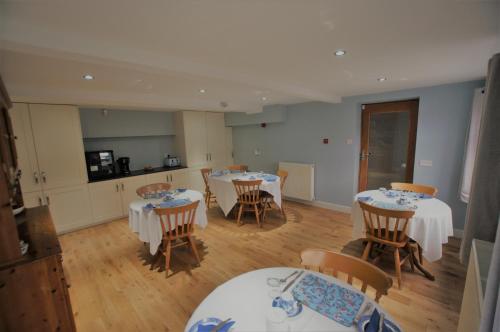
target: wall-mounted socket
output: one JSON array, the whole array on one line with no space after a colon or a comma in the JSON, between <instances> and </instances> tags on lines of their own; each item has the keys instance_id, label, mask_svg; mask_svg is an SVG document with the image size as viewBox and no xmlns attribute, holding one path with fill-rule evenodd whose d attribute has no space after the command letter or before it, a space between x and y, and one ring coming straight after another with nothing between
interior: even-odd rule
<instances>
[{"instance_id":1,"label":"wall-mounted socket","mask_svg":"<svg viewBox=\"0 0 500 332\"><path fill-rule=\"evenodd\" d=\"M428 167L432 167L432 160L420 160L419 165L421 166Z\"/></svg>"},{"instance_id":2,"label":"wall-mounted socket","mask_svg":"<svg viewBox=\"0 0 500 332\"><path fill-rule=\"evenodd\" d=\"M353 140L351 139L346 139L346 144L350 145L353 144Z\"/></svg>"},{"instance_id":3,"label":"wall-mounted socket","mask_svg":"<svg viewBox=\"0 0 500 332\"><path fill-rule=\"evenodd\" d=\"M258 149L254 149L254 155L256 156L260 156L261 155L261 151Z\"/></svg>"}]
</instances>

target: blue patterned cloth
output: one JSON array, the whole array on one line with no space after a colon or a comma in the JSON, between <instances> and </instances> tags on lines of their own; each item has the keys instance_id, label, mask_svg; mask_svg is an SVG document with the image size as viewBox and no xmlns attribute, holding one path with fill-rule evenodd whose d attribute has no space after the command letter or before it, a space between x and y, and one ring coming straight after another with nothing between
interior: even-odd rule
<instances>
[{"instance_id":1,"label":"blue patterned cloth","mask_svg":"<svg viewBox=\"0 0 500 332\"><path fill-rule=\"evenodd\" d=\"M376 207L384 209L393 210L408 211L412 210L410 206L408 205L403 205L395 203L380 201L374 201L372 205Z\"/></svg>"},{"instance_id":2,"label":"blue patterned cloth","mask_svg":"<svg viewBox=\"0 0 500 332\"><path fill-rule=\"evenodd\" d=\"M374 199L370 196L360 196L357 199L359 200L357 201L366 202L364 203L372 201Z\"/></svg>"},{"instance_id":3,"label":"blue patterned cloth","mask_svg":"<svg viewBox=\"0 0 500 332\"><path fill-rule=\"evenodd\" d=\"M347 327L350 327L364 300L364 296L352 290L343 287L312 274L307 274L294 288L292 292L295 299L301 302L305 305L323 315Z\"/></svg>"},{"instance_id":4,"label":"blue patterned cloth","mask_svg":"<svg viewBox=\"0 0 500 332\"><path fill-rule=\"evenodd\" d=\"M223 171L215 171L211 173L210 176L218 177L224 175Z\"/></svg>"},{"instance_id":5,"label":"blue patterned cloth","mask_svg":"<svg viewBox=\"0 0 500 332\"><path fill-rule=\"evenodd\" d=\"M189 199L172 199L174 200L164 201L156 205L155 205L151 203L146 204L143 208L143 211L148 212L149 212L155 208L169 208L176 207L189 204L192 201Z\"/></svg>"},{"instance_id":6,"label":"blue patterned cloth","mask_svg":"<svg viewBox=\"0 0 500 332\"><path fill-rule=\"evenodd\" d=\"M279 177L275 175L271 174L267 174L263 173L265 174L258 174L257 177L262 179L268 182L272 182L276 181Z\"/></svg>"},{"instance_id":7,"label":"blue patterned cloth","mask_svg":"<svg viewBox=\"0 0 500 332\"><path fill-rule=\"evenodd\" d=\"M429 194L413 192L409 192L404 194L408 197L410 198L417 199L430 199L434 197L430 195Z\"/></svg>"}]
</instances>

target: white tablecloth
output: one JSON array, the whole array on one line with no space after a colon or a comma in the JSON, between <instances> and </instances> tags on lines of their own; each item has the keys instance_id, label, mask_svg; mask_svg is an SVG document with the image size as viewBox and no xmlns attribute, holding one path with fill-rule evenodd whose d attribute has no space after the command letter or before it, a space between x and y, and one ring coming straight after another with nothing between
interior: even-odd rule
<instances>
[{"instance_id":1,"label":"white tablecloth","mask_svg":"<svg viewBox=\"0 0 500 332\"><path fill-rule=\"evenodd\" d=\"M150 252L153 256L157 251L162 239L162 230L159 217L153 210L146 211L142 210L144 206L149 203L158 203L162 201L161 199L144 199L140 200L134 201L129 205L129 226L131 230L137 233L141 241L149 243ZM205 228L208 222L206 212L206 203L205 205L203 194L197 191L191 190L187 190L186 192L175 195L175 199L188 198L193 202L198 200L200 202L196 210L194 223L202 228Z\"/></svg>"},{"instance_id":2,"label":"white tablecloth","mask_svg":"<svg viewBox=\"0 0 500 332\"><path fill-rule=\"evenodd\" d=\"M445 203L435 198L429 199L422 199L415 202L417 206L414 217L410 220L407 231L407 235L418 243L419 243L423 250L423 256L430 262L438 260L442 257L442 244L448 243L448 237L453 235L452 212L450 207ZM380 190L372 190L356 194L354 198L352 213L353 229L353 239L365 237L365 227L361 209L357 199L358 196L371 196L376 201L388 202L395 203L397 198L388 198Z\"/></svg>"},{"instance_id":3,"label":"white tablecloth","mask_svg":"<svg viewBox=\"0 0 500 332\"><path fill-rule=\"evenodd\" d=\"M215 317L223 320L230 318L236 322L233 327L234 331L266 331L266 311L272 307L272 299L268 294L271 289L267 284L267 277L273 277L284 278L299 269L280 267L278 268L269 268L252 271L238 276L221 285L206 297L193 313L186 326L185 331L187 332L191 326L200 320L209 317ZM355 326L346 327L304 306L302 312L296 317L288 318L289 331L312 331L316 332L325 331L333 332L340 331L359 331ZM366 301L372 302L379 310L383 311L374 301L346 283L330 276L307 270L294 284L295 285L308 273L312 273L344 287L351 289L364 296ZM294 286L292 286L286 293L290 294ZM389 315L389 319L394 322Z\"/></svg>"},{"instance_id":4,"label":"white tablecloth","mask_svg":"<svg viewBox=\"0 0 500 332\"><path fill-rule=\"evenodd\" d=\"M250 180L249 177L258 175L258 173L249 172L245 174L241 173L228 174L219 176L209 176L208 181L211 192L216 196L217 202L226 216L227 216L237 202L237 195L232 180L237 179L241 179ZM267 192L273 196L276 204L281 208L281 199L280 180L278 176L277 181L269 182L263 179L259 189Z\"/></svg>"}]
</instances>

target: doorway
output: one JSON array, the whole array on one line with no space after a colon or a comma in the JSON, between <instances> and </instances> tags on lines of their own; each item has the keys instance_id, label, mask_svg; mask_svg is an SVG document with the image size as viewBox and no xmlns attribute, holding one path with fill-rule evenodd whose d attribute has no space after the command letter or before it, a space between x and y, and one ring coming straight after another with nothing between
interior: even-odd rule
<instances>
[{"instance_id":1,"label":"doorway","mask_svg":"<svg viewBox=\"0 0 500 332\"><path fill-rule=\"evenodd\" d=\"M377 189L381 187L390 188L390 182L413 182L413 177L419 100L415 99L406 101L388 102L362 105L361 143L358 191Z\"/></svg>"}]
</instances>

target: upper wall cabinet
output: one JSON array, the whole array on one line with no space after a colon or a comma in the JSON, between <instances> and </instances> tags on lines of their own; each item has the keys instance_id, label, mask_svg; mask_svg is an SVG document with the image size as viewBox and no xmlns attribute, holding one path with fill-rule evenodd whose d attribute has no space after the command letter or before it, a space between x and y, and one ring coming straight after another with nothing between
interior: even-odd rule
<instances>
[{"instance_id":1,"label":"upper wall cabinet","mask_svg":"<svg viewBox=\"0 0 500 332\"><path fill-rule=\"evenodd\" d=\"M226 162L226 130L224 122L224 113L183 111L175 113L175 124L177 133L176 140L177 150L180 155L182 161L188 167L210 167L219 168L224 166Z\"/></svg>"},{"instance_id":2,"label":"upper wall cabinet","mask_svg":"<svg viewBox=\"0 0 500 332\"><path fill-rule=\"evenodd\" d=\"M78 109L74 106L62 105L28 104L16 104L10 111L12 119L14 132L16 136L16 148L19 152L19 163L22 174L21 181L21 187L24 192L34 192L42 189L46 190L68 186L83 184L87 182L87 177Z\"/></svg>"},{"instance_id":3,"label":"upper wall cabinet","mask_svg":"<svg viewBox=\"0 0 500 332\"><path fill-rule=\"evenodd\" d=\"M161 111L135 111L115 110L89 109L80 109L81 125L84 138L124 137L143 136L175 135L175 131L173 123L173 113Z\"/></svg>"}]
</instances>

